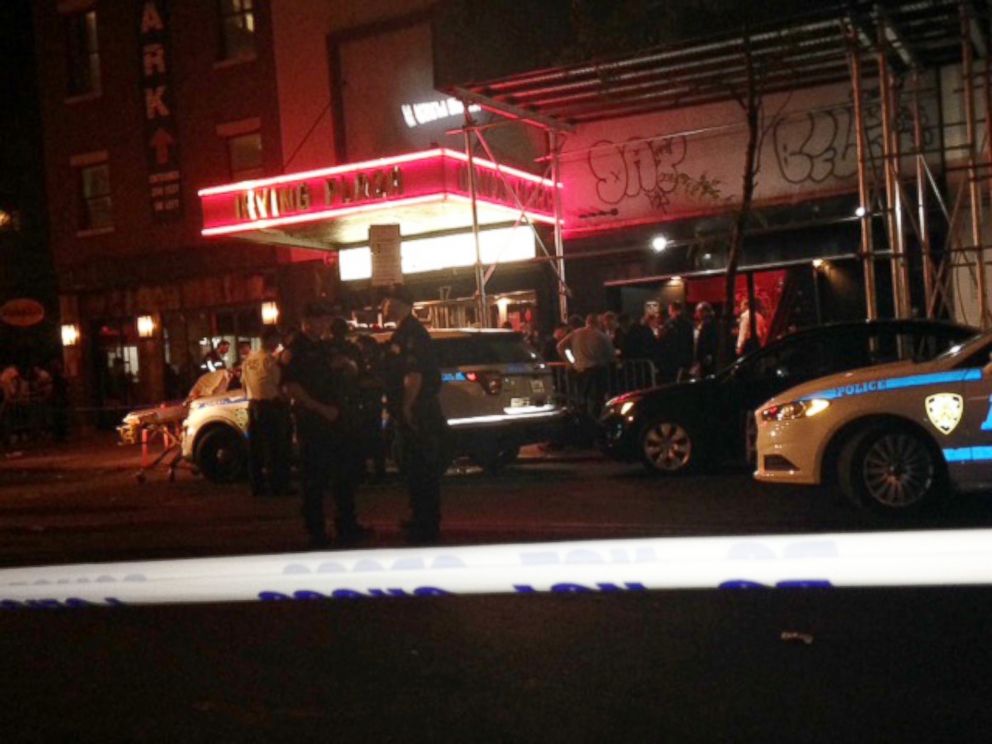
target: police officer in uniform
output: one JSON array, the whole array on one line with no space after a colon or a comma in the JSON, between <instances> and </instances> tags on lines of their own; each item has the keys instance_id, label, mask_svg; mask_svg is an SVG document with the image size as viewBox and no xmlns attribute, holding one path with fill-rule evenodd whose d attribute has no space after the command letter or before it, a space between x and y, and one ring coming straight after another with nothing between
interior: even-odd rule
<instances>
[{"instance_id":1,"label":"police officer in uniform","mask_svg":"<svg viewBox=\"0 0 992 744\"><path fill-rule=\"evenodd\" d=\"M249 478L253 496L289 494L291 438L292 426L289 407L280 386L282 369L274 354L280 340L279 333L271 327L262 335L262 349L249 353L242 366L243 385L248 401L249 425Z\"/></svg>"},{"instance_id":2,"label":"police officer in uniform","mask_svg":"<svg viewBox=\"0 0 992 744\"><path fill-rule=\"evenodd\" d=\"M201 374L214 372L219 369L227 369L226 356L230 348L230 343L223 339L219 341L216 347L211 346L211 348L201 361L200 368Z\"/></svg>"},{"instance_id":3,"label":"police officer in uniform","mask_svg":"<svg viewBox=\"0 0 992 744\"><path fill-rule=\"evenodd\" d=\"M329 311L317 302L307 306L301 331L285 353L284 387L293 401L293 409L299 443L303 492L303 516L311 547L320 548L329 545L324 512L324 494L329 485L332 490L336 507L335 520L336 543L345 547L371 538L372 530L358 523L355 510L356 468L357 455L353 430L355 400L352 391L358 376L355 363L336 353L323 339L327 334L331 319Z\"/></svg>"},{"instance_id":4,"label":"police officer in uniform","mask_svg":"<svg viewBox=\"0 0 992 744\"><path fill-rule=\"evenodd\" d=\"M441 410L439 397L441 378L437 356L429 333L412 314L412 299L403 287L395 286L388 291L383 307L384 318L397 324L396 330L390 340L386 360L386 391L390 415L396 423L406 475L412 518L402 525L408 542L416 544L437 542L440 526L440 483L444 461L447 425Z\"/></svg>"}]
</instances>

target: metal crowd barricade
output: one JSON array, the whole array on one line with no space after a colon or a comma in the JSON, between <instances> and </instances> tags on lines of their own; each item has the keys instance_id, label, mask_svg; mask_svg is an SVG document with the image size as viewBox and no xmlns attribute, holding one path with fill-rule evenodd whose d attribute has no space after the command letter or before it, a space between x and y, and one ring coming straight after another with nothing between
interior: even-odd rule
<instances>
[{"instance_id":1,"label":"metal crowd barricade","mask_svg":"<svg viewBox=\"0 0 992 744\"><path fill-rule=\"evenodd\" d=\"M657 380L655 364L650 359L631 359L616 362L609 367L608 396L613 397L623 393L654 386ZM582 408L582 402L577 388L575 374L570 365L563 362L553 362L548 364L553 373L556 397L561 404Z\"/></svg>"},{"instance_id":2,"label":"metal crowd barricade","mask_svg":"<svg viewBox=\"0 0 992 744\"><path fill-rule=\"evenodd\" d=\"M609 378L608 393L611 397L635 390L651 387L656 384L656 369L653 361L646 359L631 359L621 361L611 366Z\"/></svg>"}]
</instances>

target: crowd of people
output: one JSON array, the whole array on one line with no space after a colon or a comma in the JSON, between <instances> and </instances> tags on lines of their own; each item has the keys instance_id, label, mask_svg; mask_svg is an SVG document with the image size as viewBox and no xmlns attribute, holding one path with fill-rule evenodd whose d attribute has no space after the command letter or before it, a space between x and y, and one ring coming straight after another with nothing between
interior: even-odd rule
<instances>
[{"instance_id":1,"label":"crowd of people","mask_svg":"<svg viewBox=\"0 0 992 744\"><path fill-rule=\"evenodd\" d=\"M49 439L62 442L67 439L69 427L69 400L67 383L60 360L52 360L48 365L28 365L25 369L16 364L7 364L0 372L0 450L6 451L25 442Z\"/></svg>"},{"instance_id":2,"label":"crowd of people","mask_svg":"<svg viewBox=\"0 0 992 744\"><path fill-rule=\"evenodd\" d=\"M543 342L527 329L523 329L526 340L548 362L564 364L569 369L568 385L571 389L573 401L586 416L595 420L609 391L610 372L625 362L651 362L651 373L642 380L642 386L668 383L706 376L715 372L719 361L719 335L718 320L712 306L707 302L697 302L691 311L681 302L675 301L661 311L648 313L636 321L627 313L591 313L584 318L574 315L554 329L552 336ZM734 342L735 355L742 356L759 348L767 341L768 324L761 310L754 313L753 326L748 301L743 299L739 301Z\"/></svg>"},{"instance_id":3,"label":"crowd of people","mask_svg":"<svg viewBox=\"0 0 992 744\"><path fill-rule=\"evenodd\" d=\"M563 353L570 345L561 346L561 341L571 333L584 329L578 338L585 337L587 345L596 330L610 342L609 354L604 354L601 363L629 360L650 360L657 371L656 382L661 383L704 376L715 372L718 361L718 333L717 320L713 307L707 302L696 303L691 312L682 302L673 302L658 312L647 313L636 321L630 314L610 311L582 316L572 314L567 323L560 323L548 338L542 340L536 332L526 327L521 329L528 344L547 361L574 364L577 362ZM768 322L761 311L755 313L756 337L752 338L749 306L746 299L741 301L735 321L734 344L736 355L741 356L760 348L767 340ZM587 366L587 362L578 362L577 367Z\"/></svg>"}]
</instances>

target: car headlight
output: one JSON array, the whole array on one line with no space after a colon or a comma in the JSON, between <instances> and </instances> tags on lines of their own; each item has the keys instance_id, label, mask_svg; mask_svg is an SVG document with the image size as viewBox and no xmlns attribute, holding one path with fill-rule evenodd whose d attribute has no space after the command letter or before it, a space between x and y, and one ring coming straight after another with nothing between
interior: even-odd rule
<instances>
[{"instance_id":1,"label":"car headlight","mask_svg":"<svg viewBox=\"0 0 992 744\"><path fill-rule=\"evenodd\" d=\"M795 401L778 405L769 406L761 411L761 419L766 422L795 420L814 416L829 408L830 402L826 399L808 399Z\"/></svg>"},{"instance_id":2,"label":"car headlight","mask_svg":"<svg viewBox=\"0 0 992 744\"><path fill-rule=\"evenodd\" d=\"M611 399L604 407L604 413L608 415L616 415L625 416L636 406L636 400L630 399L621 401L620 399Z\"/></svg>"}]
</instances>

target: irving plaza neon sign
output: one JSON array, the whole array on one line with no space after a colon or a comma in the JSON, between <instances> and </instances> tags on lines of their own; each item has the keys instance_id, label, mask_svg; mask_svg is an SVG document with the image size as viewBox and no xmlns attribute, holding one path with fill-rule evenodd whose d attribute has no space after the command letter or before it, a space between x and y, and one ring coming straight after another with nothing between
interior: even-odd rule
<instances>
[{"instance_id":1,"label":"irving plaza neon sign","mask_svg":"<svg viewBox=\"0 0 992 744\"><path fill-rule=\"evenodd\" d=\"M353 177L343 175L324 178L322 190L322 201L324 205L344 205L376 199L399 196L403 194L402 170L398 165L387 169L356 173ZM285 214L309 211L314 204L314 196L311 192L311 185L307 182L284 186L276 185L247 189L236 196L235 209L239 219L255 220L273 218Z\"/></svg>"},{"instance_id":2,"label":"irving plaza neon sign","mask_svg":"<svg viewBox=\"0 0 992 744\"><path fill-rule=\"evenodd\" d=\"M469 167L465 153L440 148L423 152L204 189L199 191L204 217L203 236L213 236L248 232L253 230L313 222L365 212L421 204L470 202ZM487 160L474 159L476 197L478 204L505 211L504 219L516 219L523 204L531 221L553 224L553 181L516 169L497 165Z\"/></svg>"}]
</instances>

